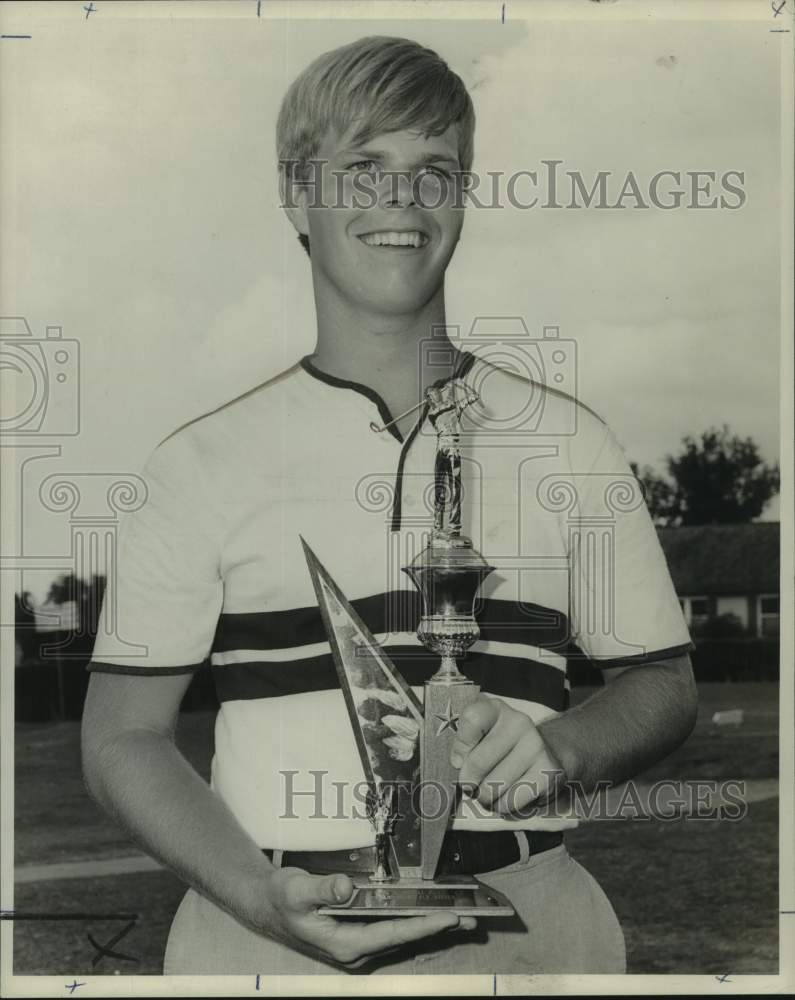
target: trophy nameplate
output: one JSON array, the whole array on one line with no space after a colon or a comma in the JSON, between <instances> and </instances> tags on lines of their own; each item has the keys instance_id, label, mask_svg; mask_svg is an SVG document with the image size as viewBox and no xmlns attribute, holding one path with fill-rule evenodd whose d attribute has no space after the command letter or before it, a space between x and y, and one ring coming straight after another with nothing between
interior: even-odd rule
<instances>
[{"instance_id":1,"label":"trophy nameplate","mask_svg":"<svg viewBox=\"0 0 795 1000\"><path fill-rule=\"evenodd\" d=\"M450 749L462 711L479 694L479 687L459 672L456 662L480 635L472 609L480 584L492 569L461 533L461 493L459 431L460 413L478 397L463 381L455 379L426 393L430 417L437 432L434 523L429 544L405 570L423 596L423 613L416 633L424 646L442 657L438 671L425 684L422 704L305 541L301 539L368 787L367 814L375 833L376 862L372 873L353 876L354 891L348 903L321 907L318 913L349 917L412 916L441 911L476 916L513 916L515 911L507 899L469 874L435 877L444 839L458 799L457 770L450 762Z\"/></svg>"}]
</instances>

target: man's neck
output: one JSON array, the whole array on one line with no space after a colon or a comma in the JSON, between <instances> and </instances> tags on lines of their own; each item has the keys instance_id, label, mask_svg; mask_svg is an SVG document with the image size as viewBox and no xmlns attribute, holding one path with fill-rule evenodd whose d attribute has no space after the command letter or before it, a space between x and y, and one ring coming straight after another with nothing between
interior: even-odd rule
<instances>
[{"instance_id":1,"label":"man's neck","mask_svg":"<svg viewBox=\"0 0 795 1000\"><path fill-rule=\"evenodd\" d=\"M325 303L323 309L318 308L318 335L315 350L310 356L314 365L326 373L371 387L380 393L392 407L401 406L405 409L422 399L426 389L434 382L452 375L460 361L460 351L447 337L443 291L417 313L399 316L372 314L348 308L342 303Z\"/></svg>"}]
</instances>

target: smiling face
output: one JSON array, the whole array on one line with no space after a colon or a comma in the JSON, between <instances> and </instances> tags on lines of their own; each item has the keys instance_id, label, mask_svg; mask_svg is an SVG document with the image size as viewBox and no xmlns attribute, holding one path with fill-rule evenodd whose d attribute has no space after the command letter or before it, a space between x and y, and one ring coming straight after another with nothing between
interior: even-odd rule
<instances>
[{"instance_id":1,"label":"smiling face","mask_svg":"<svg viewBox=\"0 0 795 1000\"><path fill-rule=\"evenodd\" d=\"M457 128L451 125L442 135L426 137L412 130L382 134L355 145L348 136L328 135L321 144L316 159L321 164L314 183L295 199L298 207L287 209L295 228L309 237L316 296L321 301L341 297L347 306L391 316L415 314L442 290L445 272L460 235L464 212L456 193L455 171L460 171Z\"/></svg>"}]
</instances>

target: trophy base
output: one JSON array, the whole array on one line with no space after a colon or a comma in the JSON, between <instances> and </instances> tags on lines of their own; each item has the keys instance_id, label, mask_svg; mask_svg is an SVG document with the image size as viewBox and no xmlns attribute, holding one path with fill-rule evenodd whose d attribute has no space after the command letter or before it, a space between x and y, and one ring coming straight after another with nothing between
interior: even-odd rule
<instances>
[{"instance_id":1,"label":"trophy base","mask_svg":"<svg viewBox=\"0 0 795 1000\"><path fill-rule=\"evenodd\" d=\"M323 906L317 912L322 915L363 918L423 916L435 912L453 912L460 916L490 916L507 917L516 915L514 908L503 895L470 877L434 881L412 878L399 879L388 883L376 884L364 879L354 879L355 890L347 904Z\"/></svg>"}]
</instances>

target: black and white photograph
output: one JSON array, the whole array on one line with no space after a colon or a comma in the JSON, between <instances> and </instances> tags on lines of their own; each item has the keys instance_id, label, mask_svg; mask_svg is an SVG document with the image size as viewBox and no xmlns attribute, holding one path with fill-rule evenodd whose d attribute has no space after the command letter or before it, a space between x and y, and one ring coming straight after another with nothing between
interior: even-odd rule
<instances>
[{"instance_id":1,"label":"black and white photograph","mask_svg":"<svg viewBox=\"0 0 795 1000\"><path fill-rule=\"evenodd\" d=\"M0 5L0 376L2 415L0 976L3 996L488 995L790 993L795 985L793 586L793 0L505 0L339 0L68 0Z\"/></svg>"}]
</instances>

